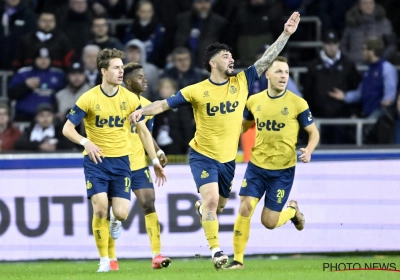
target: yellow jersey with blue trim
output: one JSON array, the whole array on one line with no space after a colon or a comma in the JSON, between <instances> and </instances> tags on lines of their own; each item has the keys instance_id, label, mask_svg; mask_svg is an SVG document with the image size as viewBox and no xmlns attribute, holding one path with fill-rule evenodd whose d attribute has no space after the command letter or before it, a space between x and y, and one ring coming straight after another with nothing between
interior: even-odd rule
<instances>
[{"instance_id":1,"label":"yellow jersey with blue trim","mask_svg":"<svg viewBox=\"0 0 400 280\"><path fill-rule=\"evenodd\" d=\"M129 138L132 145L132 154L129 155L130 167L132 171L138 170L148 166L145 153L144 147L141 141L139 135L138 137L136 126L132 123ZM144 121L146 125L150 132L152 132L154 123L154 116L145 116ZM141 96L140 99L141 107L144 107L152 103L147 99Z\"/></svg>"},{"instance_id":2,"label":"yellow jersey with blue trim","mask_svg":"<svg viewBox=\"0 0 400 280\"><path fill-rule=\"evenodd\" d=\"M268 91L264 91L250 96L246 103L246 108L244 114L245 120L254 120L256 129L256 141L251 153L251 162L261 168L272 170L277 170L284 169L295 166L297 160L296 151L296 147L300 126L304 127L308 126L314 122L307 103L304 99L294 94L293 92L286 90L281 95L274 97L269 96Z\"/></svg>"},{"instance_id":3,"label":"yellow jersey with blue trim","mask_svg":"<svg viewBox=\"0 0 400 280\"><path fill-rule=\"evenodd\" d=\"M83 119L87 138L100 148L105 157L119 157L126 156L132 153L132 148L131 143L128 139L130 131L130 123L128 119L129 115L134 111L141 108L139 98L133 93L120 85L117 91L111 97L105 94L100 85L98 85L83 94L78 100L67 116L67 117L76 127ZM82 154L87 155L86 150Z\"/></svg>"},{"instance_id":4,"label":"yellow jersey with blue trim","mask_svg":"<svg viewBox=\"0 0 400 280\"><path fill-rule=\"evenodd\" d=\"M184 88L177 92L177 94L167 99L169 107L175 108L185 103L190 103L193 108L196 125L196 130L194 138L188 143L194 150L203 155L223 163L234 160L236 157L243 113L249 90L252 85L259 77L253 65L247 69L238 73L237 75L229 77L226 82L219 84L215 83L208 79L193 85Z\"/></svg>"}]
</instances>

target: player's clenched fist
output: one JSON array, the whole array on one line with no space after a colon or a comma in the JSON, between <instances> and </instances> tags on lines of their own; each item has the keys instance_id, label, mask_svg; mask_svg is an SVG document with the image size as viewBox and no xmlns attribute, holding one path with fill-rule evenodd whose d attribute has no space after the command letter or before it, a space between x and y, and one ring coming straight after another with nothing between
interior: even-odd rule
<instances>
[{"instance_id":1,"label":"player's clenched fist","mask_svg":"<svg viewBox=\"0 0 400 280\"><path fill-rule=\"evenodd\" d=\"M130 114L129 119L130 122L135 124L139 121L142 116L142 110L140 109L138 110L137 110Z\"/></svg>"}]
</instances>

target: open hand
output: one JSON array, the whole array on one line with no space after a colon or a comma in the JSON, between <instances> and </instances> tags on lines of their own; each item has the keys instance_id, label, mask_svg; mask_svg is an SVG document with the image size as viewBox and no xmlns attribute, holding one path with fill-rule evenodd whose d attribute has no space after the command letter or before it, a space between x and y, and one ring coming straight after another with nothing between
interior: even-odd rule
<instances>
[{"instance_id":1,"label":"open hand","mask_svg":"<svg viewBox=\"0 0 400 280\"><path fill-rule=\"evenodd\" d=\"M156 179L155 182L157 185L158 186L163 186L164 184L167 180L167 178L163 169L161 165L157 163L157 164L154 165L154 170L156 175Z\"/></svg>"},{"instance_id":2,"label":"open hand","mask_svg":"<svg viewBox=\"0 0 400 280\"><path fill-rule=\"evenodd\" d=\"M89 141L86 142L84 146L87 153L91 160L96 164L99 162L102 162L102 158L104 158L104 156L101 149L99 147L89 140Z\"/></svg>"},{"instance_id":3,"label":"open hand","mask_svg":"<svg viewBox=\"0 0 400 280\"><path fill-rule=\"evenodd\" d=\"M294 12L290 17L286 23L285 22L284 28L284 32L288 34L288 35L292 35L297 29L298 25L300 21L300 15L298 12Z\"/></svg>"},{"instance_id":4,"label":"open hand","mask_svg":"<svg viewBox=\"0 0 400 280\"><path fill-rule=\"evenodd\" d=\"M305 148L300 148L300 150L302 153L299 157L300 160L304 163L310 162L311 160L311 153Z\"/></svg>"}]
</instances>

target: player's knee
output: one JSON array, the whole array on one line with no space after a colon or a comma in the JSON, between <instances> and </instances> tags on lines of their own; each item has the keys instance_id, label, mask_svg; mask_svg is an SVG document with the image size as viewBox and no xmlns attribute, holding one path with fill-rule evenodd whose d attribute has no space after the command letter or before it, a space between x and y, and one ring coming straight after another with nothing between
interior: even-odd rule
<instances>
[{"instance_id":1,"label":"player's knee","mask_svg":"<svg viewBox=\"0 0 400 280\"><path fill-rule=\"evenodd\" d=\"M249 217L251 214L253 210L253 208L251 204L249 203L242 203L240 206L239 210L239 214L243 217Z\"/></svg>"},{"instance_id":2,"label":"player's knee","mask_svg":"<svg viewBox=\"0 0 400 280\"><path fill-rule=\"evenodd\" d=\"M123 221L127 219L129 212L125 210L119 210L115 211L114 209L113 213L116 219L120 221Z\"/></svg>"},{"instance_id":3,"label":"player's knee","mask_svg":"<svg viewBox=\"0 0 400 280\"><path fill-rule=\"evenodd\" d=\"M275 221L267 220L262 220L262 224L263 224L265 228L272 230L275 229L276 225L276 222Z\"/></svg>"},{"instance_id":4,"label":"player's knee","mask_svg":"<svg viewBox=\"0 0 400 280\"><path fill-rule=\"evenodd\" d=\"M146 201L142 205L142 209L145 215L147 215L155 212L154 199Z\"/></svg>"},{"instance_id":5,"label":"player's knee","mask_svg":"<svg viewBox=\"0 0 400 280\"><path fill-rule=\"evenodd\" d=\"M105 209L94 209L93 212L94 216L98 217L99 218L107 218L108 213L107 209L103 208Z\"/></svg>"},{"instance_id":6,"label":"player's knee","mask_svg":"<svg viewBox=\"0 0 400 280\"><path fill-rule=\"evenodd\" d=\"M204 200L203 203L203 212L204 214L204 209L208 209L209 211L213 211L217 212L218 206L218 199L207 199L209 200Z\"/></svg>"}]
</instances>

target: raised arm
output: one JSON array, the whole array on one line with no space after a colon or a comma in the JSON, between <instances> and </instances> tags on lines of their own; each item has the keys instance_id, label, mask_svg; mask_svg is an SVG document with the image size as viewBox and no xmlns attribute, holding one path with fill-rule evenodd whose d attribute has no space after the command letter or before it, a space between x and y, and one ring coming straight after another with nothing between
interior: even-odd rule
<instances>
[{"instance_id":1,"label":"raised arm","mask_svg":"<svg viewBox=\"0 0 400 280\"><path fill-rule=\"evenodd\" d=\"M137 124L137 123L143 115L147 116L152 115L156 115L168 110L171 109L168 104L166 100L162 100L160 101L156 101L146 106L141 109L134 111L129 117L130 122L133 123Z\"/></svg>"},{"instance_id":2,"label":"raised arm","mask_svg":"<svg viewBox=\"0 0 400 280\"><path fill-rule=\"evenodd\" d=\"M267 69L272 63L282 50L286 44L290 36L295 32L300 21L300 15L298 12L294 12L285 24L283 33L279 36L277 40L267 49L261 58L254 63L254 65L259 76L261 76Z\"/></svg>"}]
</instances>

